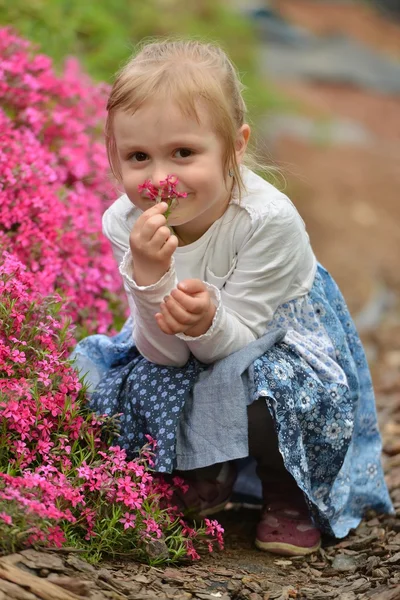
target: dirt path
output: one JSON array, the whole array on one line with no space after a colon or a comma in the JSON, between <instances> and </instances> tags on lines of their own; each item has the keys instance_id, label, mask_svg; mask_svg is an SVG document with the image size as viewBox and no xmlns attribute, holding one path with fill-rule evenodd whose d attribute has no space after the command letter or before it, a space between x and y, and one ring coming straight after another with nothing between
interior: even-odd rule
<instances>
[{"instance_id":1,"label":"dirt path","mask_svg":"<svg viewBox=\"0 0 400 600\"><path fill-rule=\"evenodd\" d=\"M365 306L383 285L398 292L400 285L400 270L397 265L400 254L400 96L391 96L338 84L333 85L309 82L284 83L280 86L285 94L300 104L302 113L322 124L322 133L319 140L309 142L291 137L280 138L273 148L273 156L288 179L288 192L297 206L306 222L315 251L319 259L332 273L339 284L354 315ZM400 23L390 22L364 3L327 3L309 0L275 0L274 4L281 14L294 23L317 33L347 35L400 59ZM363 127L369 137L369 143L340 145L330 142L329 119L348 119Z\"/></svg>"},{"instance_id":2,"label":"dirt path","mask_svg":"<svg viewBox=\"0 0 400 600\"><path fill-rule=\"evenodd\" d=\"M286 93L304 103L309 114L313 112L316 119L335 117L357 119L371 135L371 142L363 146L349 144L340 146L329 142L329 131L326 139L315 143L287 137L278 139L274 149L274 156L288 180L288 193L293 199L306 222L314 249L319 259L333 274L343 291L353 314L360 310L382 284L398 289L400 281L398 258L400 254L400 99L383 97L370 93L325 85L311 84L292 84L282 86Z\"/></svg>"},{"instance_id":3,"label":"dirt path","mask_svg":"<svg viewBox=\"0 0 400 600\"><path fill-rule=\"evenodd\" d=\"M220 519L227 529L227 549L220 554L206 557L199 563L177 568L154 568L127 561L106 562L99 568L95 568L80 559L78 554L47 553L30 550L0 559L0 598L10 600L77 600L84 598L92 600L147 600L159 598L213 600L217 598L224 600L335 600L400 600L400 502L397 502L397 517L383 518L370 514L362 525L344 541L333 546L330 540L325 540L324 549L306 558L281 558L256 551L252 544L257 517L256 510L226 511ZM392 494L400 500L400 462L397 455L392 462L386 461L391 473Z\"/></svg>"},{"instance_id":4,"label":"dirt path","mask_svg":"<svg viewBox=\"0 0 400 600\"><path fill-rule=\"evenodd\" d=\"M400 58L400 47L399 24L385 17L383 12L379 12L370 4L363 0L352 2L326 2L318 0L272 0L271 4L286 19L319 35L330 35L339 33L350 37L371 47L384 52L393 57Z\"/></svg>"}]
</instances>

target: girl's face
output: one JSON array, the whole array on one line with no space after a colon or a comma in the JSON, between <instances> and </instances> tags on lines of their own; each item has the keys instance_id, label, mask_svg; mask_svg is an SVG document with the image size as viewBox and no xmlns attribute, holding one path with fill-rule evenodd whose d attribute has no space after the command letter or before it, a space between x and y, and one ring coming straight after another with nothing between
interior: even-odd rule
<instances>
[{"instance_id":1,"label":"girl's face","mask_svg":"<svg viewBox=\"0 0 400 600\"><path fill-rule=\"evenodd\" d=\"M148 179L156 186L170 174L178 178L177 191L187 193L187 198L180 198L168 219L168 224L172 226L180 239L181 243L191 243L203 235L215 220L222 216L228 205L231 196L232 180L223 170L223 143L214 131L207 110L202 106L197 107L199 122L194 118L184 116L179 107L171 101L156 100L147 102L132 115L122 111L117 111L114 117L114 132L124 189L132 203L143 211L151 207L153 202L138 192L138 186ZM238 135L237 149L237 159L239 163L244 152L249 134L248 126L244 125Z\"/></svg>"}]
</instances>

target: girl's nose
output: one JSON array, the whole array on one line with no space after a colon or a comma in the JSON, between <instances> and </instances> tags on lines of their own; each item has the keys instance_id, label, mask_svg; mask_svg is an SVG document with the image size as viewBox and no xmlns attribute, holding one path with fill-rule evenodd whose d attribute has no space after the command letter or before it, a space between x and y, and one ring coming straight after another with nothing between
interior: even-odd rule
<instances>
[{"instance_id":1,"label":"girl's nose","mask_svg":"<svg viewBox=\"0 0 400 600\"><path fill-rule=\"evenodd\" d=\"M172 174L168 171L168 170L165 165L161 165L154 168L153 169L151 175L151 180L153 184L157 187L159 186L161 181L164 181L167 177L167 176Z\"/></svg>"}]
</instances>

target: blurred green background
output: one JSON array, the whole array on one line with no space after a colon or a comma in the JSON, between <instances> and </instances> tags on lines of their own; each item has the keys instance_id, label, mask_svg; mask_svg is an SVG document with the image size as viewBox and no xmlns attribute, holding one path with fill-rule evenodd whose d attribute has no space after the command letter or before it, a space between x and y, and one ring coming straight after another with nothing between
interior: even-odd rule
<instances>
[{"instance_id":1,"label":"blurred green background","mask_svg":"<svg viewBox=\"0 0 400 600\"><path fill-rule=\"evenodd\" d=\"M65 56L72 55L77 56L87 72L96 80L111 83L113 74L128 58L137 43L146 37L182 35L217 42L225 49L238 68L242 79L247 88L246 98L251 116L256 116L269 108L279 105L280 99L270 86L259 75L257 65L256 37L250 21L221 0L20 0L0 0L0 25L12 25L18 33L40 45L41 51L53 58L57 69L61 69Z\"/></svg>"}]
</instances>

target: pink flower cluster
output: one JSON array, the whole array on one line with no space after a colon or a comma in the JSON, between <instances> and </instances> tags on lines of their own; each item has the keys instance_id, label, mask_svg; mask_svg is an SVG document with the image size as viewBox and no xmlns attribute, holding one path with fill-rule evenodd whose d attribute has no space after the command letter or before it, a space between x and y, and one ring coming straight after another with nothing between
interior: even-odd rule
<instances>
[{"instance_id":1,"label":"pink flower cluster","mask_svg":"<svg viewBox=\"0 0 400 600\"><path fill-rule=\"evenodd\" d=\"M83 418L79 416L75 403L82 386L67 360L71 334L57 315L59 297L42 298L36 287L36 277L14 256L4 251L0 271L0 418L6 426L2 431L3 452L8 452L7 463L22 469L40 464L61 449L60 467L69 467L71 462L64 447L57 449L52 438L53 432L59 430L62 418L62 428L67 439L76 440L81 434ZM66 397L69 397L69 405L66 406Z\"/></svg>"},{"instance_id":2,"label":"pink flower cluster","mask_svg":"<svg viewBox=\"0 0 400 600\"><path fill-rule=\"evenodd\" d=\"M57 290L65 298L64 311L87 332L103 332L110 328L112 320L108 300L117 298L120 280L108 243L101 235L101 214L117 194L109 179L107 159L102 137L107 91L105 84L94 85L80 70L76 61L68 60L62 78L55 75L49 57L34 54L29 43L22 40L8 29L2 28L0 34L0 248L6 249L20 259L35 276L36 284L45 296Z\"/></svg>"},{"instance_id":3,"label":"pink flower cluster","mask_svg":"<svg viewBox=\"0 0 400 600\"><path fill-rule=\"evenodd\" d=\"M157 203L163 201L168 204L168 208L164 215L167 219L171 212L171 211L178 201L178 198L187 198L187 192L179 192L176 188L178 183L178 179L172 175L168 175L165 180L161 180L158 186L154 185L150 180L145 180L144 183L138 186L138 193L145 193L147 197Z\"/></svg>"},{"instance_id":4,"label":"pink flower cluster","mask_svg":"<svg viewBox=\"0 0 400 600\"><path fill-rule=\"evenodd\" d=\"M27 545L46 545L79 544L95 550L100 557L103 552L129 551L139 558L146 558L146 542L152 538L171 539L171 530L181 541L175 558L199 556L195 546L205 544L211 552L215 542L222 548L222 533L213 522L207 520L204 529L191 530L185 524L178 509L170 504L174 488L152 475L148 467L152 465L152 453L155 443L151 438L139 459L128 461L124 449L109 445L116 432L115 420L90 414L85 405L85 390L67 359L70 335L65 319L60 316L59 297L43 297L36 286L36 274L29 271L14 255L4 252L0 264L0 449L0 550L12 551ZM182 483L178 478L174 484L182 487Z\"/></svg>"},{"instance_id":5,"label":"pink flower cluster","mask_svg":"<svg viewBox=\"0 0 400 600\"><path fill-rule=\"evenodd\" d=\"M176 188L178 181L174 176L168 175L165 180L159 181L159 186L155 186L150 180L145 180L144 183L138 186L138 193L145 192L148 197L156 202L164 201L169 202L178 198L186 198L186 192L178 192Z\"/></svg>"}]
</instances>

